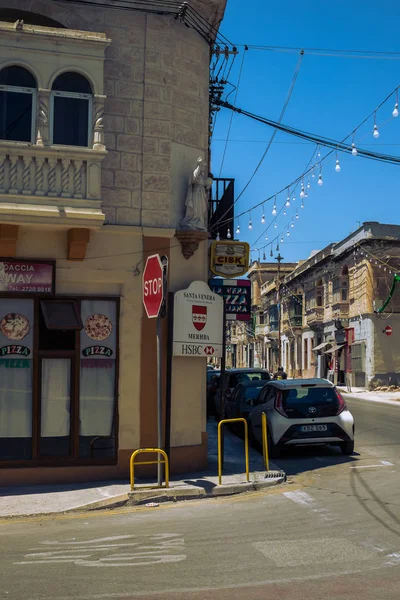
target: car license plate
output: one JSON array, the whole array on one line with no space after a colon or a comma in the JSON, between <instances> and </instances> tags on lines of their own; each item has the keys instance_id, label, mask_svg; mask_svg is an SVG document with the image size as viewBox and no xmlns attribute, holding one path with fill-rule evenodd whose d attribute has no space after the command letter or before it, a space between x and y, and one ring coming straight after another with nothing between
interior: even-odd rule
<instances>
[{"instance_id":1,"label":"car license plate","mask_svg":"<svg viewBox=\"0 0 400 600\"><path fill-rule=\"evenodd\" d=\"M301 431L304 432L318 432L327 431L327 425L303 425L305 426L301 426Z\"/></svg>"}]
</instances>

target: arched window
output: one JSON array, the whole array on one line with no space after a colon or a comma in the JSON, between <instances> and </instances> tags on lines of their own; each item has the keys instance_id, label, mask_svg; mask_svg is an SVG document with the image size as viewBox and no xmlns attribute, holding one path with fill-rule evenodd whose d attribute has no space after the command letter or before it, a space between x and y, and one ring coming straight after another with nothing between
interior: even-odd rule
<instances>
[{"instance_id":1,"label":"arched window","mask_svg":"<svg viewBox=\"0 0 400 600\"><path fill-rule=\"evenodd\" d=\"M0 70L0 139L4 140L26 142L33 142L35 133L35 122L36 92L37 84L33 75L27 70L20 66L10 66Z\"/></svg>"},{"instance_id":2,"label":"arched window","mask_svg":"<svg viewBox=\"0 0 400 600\"><path fill-rule=\"evenodd\" d=\"M92 127L91 123L92 119L92 91L91 86L87 79L81 74L74 72L65 72L58 76L55 80L52 87L51 102L52 128L51 126L52 137L51 142L57 145L80 146L86 147L91 145Z\"/></svg>"}]
</instances>

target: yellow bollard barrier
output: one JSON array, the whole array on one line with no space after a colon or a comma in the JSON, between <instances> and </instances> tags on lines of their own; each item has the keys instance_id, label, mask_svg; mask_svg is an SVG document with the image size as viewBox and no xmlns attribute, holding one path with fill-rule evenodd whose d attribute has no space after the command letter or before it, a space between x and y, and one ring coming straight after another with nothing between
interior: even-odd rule
<instances>
[{"instance_id":1,"label":"yellow bollard barrier","mask_svg":"<svg viewBox=\"0 0 400 600\"><path fill-rule=\"evenodd\" d=\"M246 477L247 483L249 480L249 459L248 436L248 425L246 419L242 418L236 418L232 419L227 419L221 420L218 424L218 469L219 485L221 485L222 479L222 465L221 442L221 426L226 423L239 422L243 422L245 431L245 459Z\"/></svg>"},{"instance_id":2,"label":"yellow bollard barrier","mask_svg":"<svg viewBox=\"0 0 400 600\"><path fill-rule=\"evenodd\" d=\"M161 454L164 458L164 460L146 461L136 462L136 465L155 464L165 464L165 487L168 488L169 486L169 462L168 457L165 451L161 449L157 448L142 448L144 449L139 449L133 452L130 459L130 482L131 490L135 489L134 488L134 471L135 459L138 454L143 453L154 453ZM152 486L153 488L157 488L160 486Z\"/></svg>"},{"instance_id":3,"label":"yellow bollard barrier","mask_svg":"<svg viewBox=\"0 0 400 600\"><path fill-rule=\"evenodd\" d=\"M267 471L269 471L269 459L268 446L267 425L267 420L266 415L263 411L262 416L262 438L263 454L264 464Z\"/></svg>"}]
</instances>

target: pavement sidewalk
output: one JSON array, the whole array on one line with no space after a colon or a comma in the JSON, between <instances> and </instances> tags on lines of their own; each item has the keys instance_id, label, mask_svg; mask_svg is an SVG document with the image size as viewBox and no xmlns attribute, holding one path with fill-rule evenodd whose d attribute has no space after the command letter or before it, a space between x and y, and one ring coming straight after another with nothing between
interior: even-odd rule
<instances>
[{"instance_id":1,"label":"pavement sidewalk","mask_svg":"<svg viewBox=\"0 0 400 600\"><path fill-rule=\"evenodd\" d=\"M244 456L244 442L225 427L225 455L222 484L218 486L217 451L217 423L210 419L207 426L209 445L209 462L207 471L186 474L172 477L169 488L149 489L154 482L142 481L138 480L132 493L128 481L111 481L4 488L0 487L0 518L45 514L61 513L76 510L91 510L103 508L114 508L118 506L143 504L154 502L170 501L235 494L271 486L285 481L285 475L280 469L270 462L270 470L267 474L264 468L262 454L249 447L249 461L250 481L246 483Z\"/></svg>"},{"instance_id":2,"label":"pavement sidewalk","mask_svg":"<svg viewBox=\"0 0 400 600\"><path fill-rule=\"evenodd\" d=\"M356 398L362 400L381 402L392 404L400 404L400 392L369 391L364 388L351 387L351 391L348 391L347 387L339 387L338 385L338 389L343 395Z\"/></svg>"}]
</instances>

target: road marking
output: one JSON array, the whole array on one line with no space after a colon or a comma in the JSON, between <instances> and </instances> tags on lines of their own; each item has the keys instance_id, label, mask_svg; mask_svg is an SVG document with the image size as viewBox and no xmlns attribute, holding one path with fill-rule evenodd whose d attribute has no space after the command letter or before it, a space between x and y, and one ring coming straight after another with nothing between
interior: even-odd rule
<instances>
[{"instance_id":1,"label":"road marking","mask_svg":"<svg viewBox=\"0 0 400 600\"><path fill-rule=\"evenodd\" d=\"M53 540L46 540L42 542L39 548L30 548L31 552L24 555L24 560L15 562L15 565L37 564L72 563L78 566L89 567L102 567L154 565L156 564L180 562L186 559L186 554L181 553L185 550L184 538L179 534L168 534L138 535L124 535L78 541L74 537L63 541Z\"/></svg>"},{"instance_id":2,"label":"road marking","mask_svg":"<svg viewBox=\"0 0 400 600\"><path fill-rule=\"evenodd\" d=\"M294 502L301 505L305 506L310 509L316 514L323 520L331 523L336 520L329 512L326 508L319 507L315 500L309 494L305 492L300 490L295 490L297 491L284 492L283 495Z\"/></svg>"},{"instance_id":3,"label":"road marking","mask_svg":"<svg viewBox=\"0 0 400 600\"><path fill-rule=\"evenodd\" d=\"M353 469L372 468L383 467L394 466L392 462L391 464L389 461L382 461L378 464L366 465L361 465L351 466L348 468Z\"/></svg>"}]
</instances>

